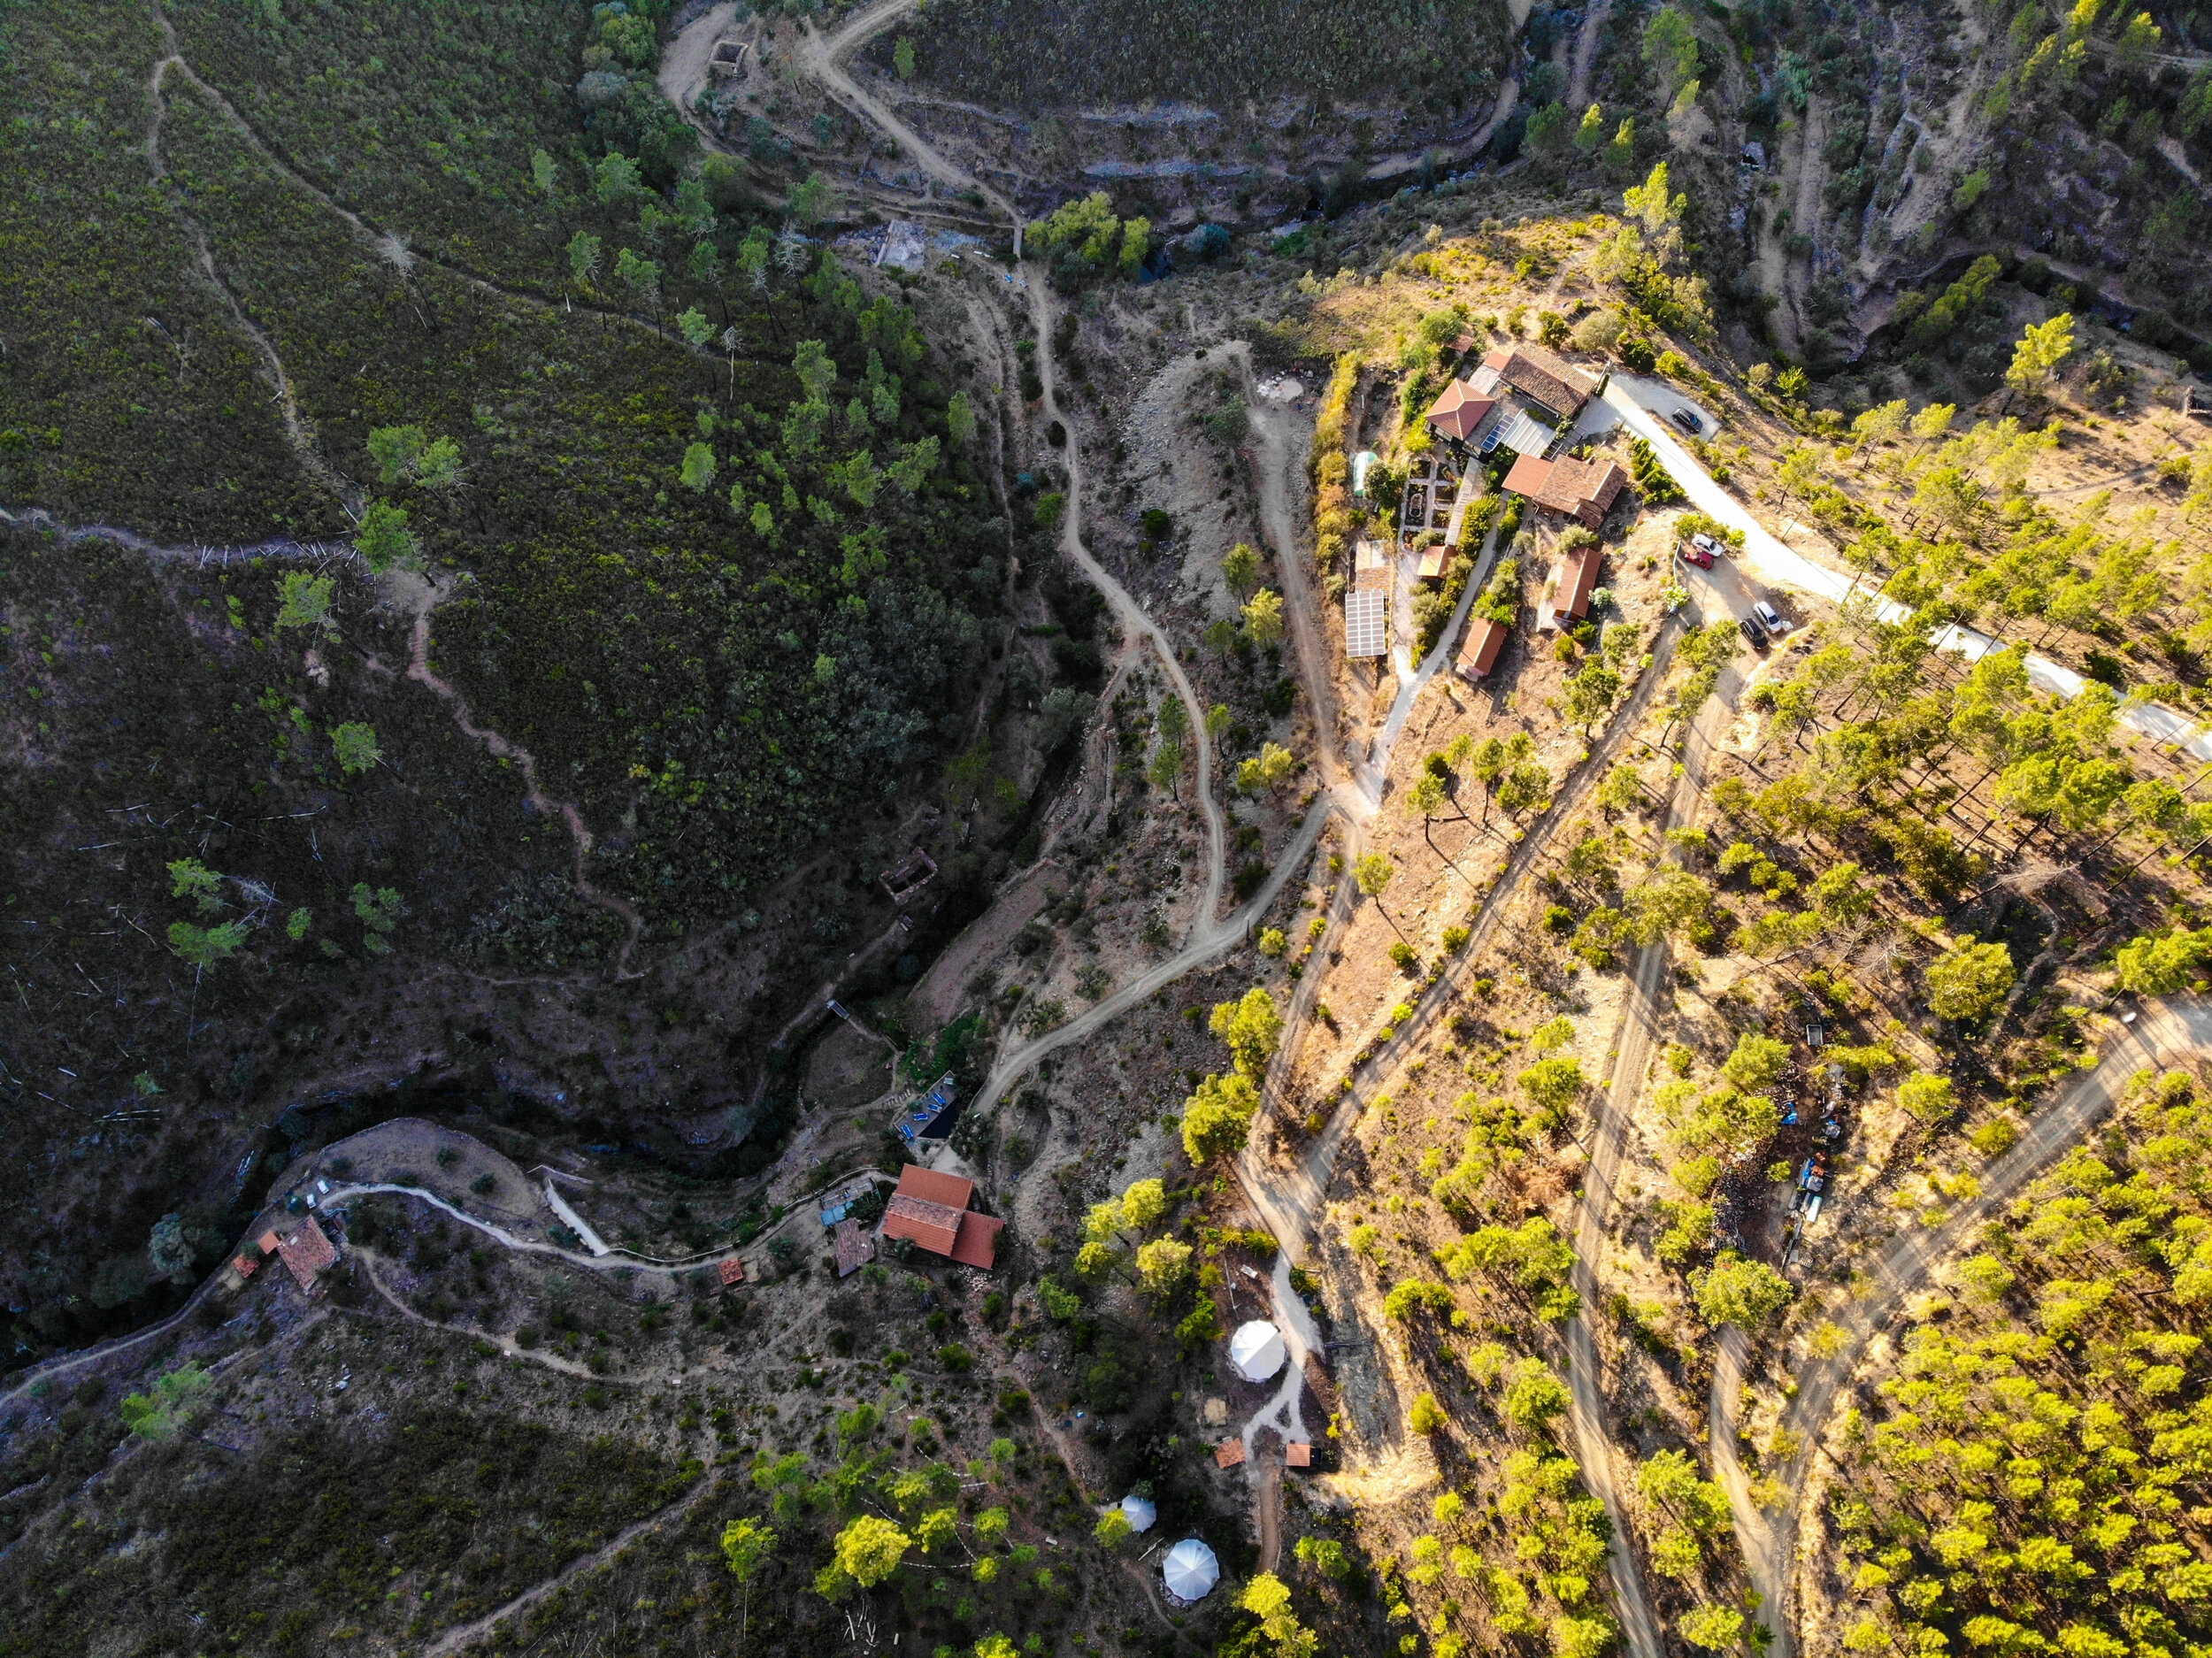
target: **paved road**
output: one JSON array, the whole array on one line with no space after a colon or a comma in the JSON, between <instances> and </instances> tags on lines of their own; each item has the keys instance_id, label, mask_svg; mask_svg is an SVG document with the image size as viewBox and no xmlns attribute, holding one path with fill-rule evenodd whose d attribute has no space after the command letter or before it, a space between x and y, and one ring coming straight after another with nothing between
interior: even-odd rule
<instances>
[{"instance_id":1,"label":"paved road","mask_svg":"<svg viewBox=\"0 0 2212 1658\"><path fill-rule=\"evenodd\" d=\"M1617 372L1607 385L1602 399L1629 429L1649 442L1696 509L1744 533L1746 540L1740 561L1761 578L1839 603L1853 589L1854 579L1787 546L1766 528L1680 444L1663 413L1690 400L1664 383ZM2212 740L2195 721L2161 703L2124 704L2119 717L2123 724L2159 742L2180 746L2198 758L2212 760ZM2082 676L2047 657L2030 653L2025 660L2030 680L2037 688L2068 697L2078 695L2087 683ZM1973 629L1955 626L1936 636L1936 645L1975 660L1996 648L1999 641ZM1909 612L1893 601L1879 601L1877 610L1885 620L1901 621Z\"/></svg>"}]
</instances>

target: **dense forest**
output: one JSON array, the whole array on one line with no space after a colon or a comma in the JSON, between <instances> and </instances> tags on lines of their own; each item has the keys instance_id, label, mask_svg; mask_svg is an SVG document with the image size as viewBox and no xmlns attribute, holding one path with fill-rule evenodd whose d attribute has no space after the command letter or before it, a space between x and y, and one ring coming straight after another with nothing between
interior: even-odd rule
<instances>
[{"instance_id":1,"label":"dense forest","mask_svg":"<svg viewBox=\"0 0 2212 1658\"><path fill-rule=\"evenodd\" d=\"M2061 1652L2080 1658L2184 1649L2204 1639L2206 1585L2212 1577L2201 1535L2207 1410L2200 1309L2207 1293L2203 1169L2212 1122L2200 1083L2183 1073L2138 1076L2122 1112L2093 1145L2076 1148L1981 1236L1980 1251L1955 1267L1948 1290L1896 1336L1896 1373L1842 1422L1846 1476L1831 1494L1828 1518L1846 1553L1847 1650Z\"/></svg>"},{"instance_id":2,"label":"dense forest","mask_svg":"<svg viewBox=\"0 0 2212 1658\"><path fill-rule=\"evenodd\" d=\"M102 4L0 13L0 171L35 184L0 203L11 296L0 367L0 592L11 902L24 917L2 945L20 1010L4 1053L15 1155L136 1161L125 1200L63 1189L4 1248L32 1343L110 1322L171 1292L144 1263L146 1228L179 1209L208 1256L258 1154L200 1124L319 1071L349 1087L376 1066L379 1022L402 1050L424 961L478 971L629 966L636 948L711 927L755 928L791 873L833 845L854 894L899 856L913 787L966 741L1006 607L1012 539L981 472L957 342L933 341L888 282L866 290L829 253L804 182L773 165L711 157L651 86L661 7ZM814 902L807 957L853 925L835 897Z\"/></svg>"}]
</instances>

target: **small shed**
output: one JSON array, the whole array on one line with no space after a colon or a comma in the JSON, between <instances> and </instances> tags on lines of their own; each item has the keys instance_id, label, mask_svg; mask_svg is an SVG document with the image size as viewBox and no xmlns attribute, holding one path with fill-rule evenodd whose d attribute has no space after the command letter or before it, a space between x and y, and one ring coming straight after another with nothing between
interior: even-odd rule
<instances>
[{"instance_id":1,"label":"small shed","mask_svg":"<svg viewBox=\"0 0 2212 1658\"><path fill-rule=\"evenodd\" d=\"M1231 1437L1220 1442L1216 1450L1217 1468L1225 1470L1244 1463L1247 1460L1247 1450L1241 1437Z\"/></svg>"},{"instance_id":2,"label":"small shed","mask_svg":"<svg viewBox=\"0 0 2212 1658\"><path fill-rule=\"evenodd\" d=\"M1579 620L1586 615L1601 558L1601 548L1593 541L1573 549L1563 560L1552 606L1555 618Z\"/></svg>"},{"instance_id":3,"label":"small shed","mask_svg":"<svg viewBox=\"0 0 2212 1658\"><path fill-rule=\"evenodd\" d=\"M746 1280L742 1260L733 1256L718 1263L718 1274L720 1286L726 1289L741 1284Z\"/></svg>"},{"instance_id":4,"label":"small shed","mask_svg":"<svg viewBox=\"0 0 2212 1658\"><path fill-rule=\"evenodd\" d=\"M1286 1444L1285 1452L1285 1466L1292 1468L1308 1468L1311 1466L1312 1457L1312 1448L1310 1443L1292 1441Z\"/></svg>"},{"instance_id":5,"label":"small shed","mask_svg":"<svg viewBox=\"0 0 2212 1658\"><path fill-rule=\"evenodd\" d=\"M1483 679L1492 671L1511 631L1510 627L1490 618L1477 618L1455 664L1456 672L1471 681Z\"/></svg>"},{"instance_id":6,"label":"small shed","mask_svg":"<svg viewBox=\"0 0 2212 1658\"><path fill-rule=\"evenodd\" d=\"M856 1220L849 1218L839 1222L832 1232L838 1278L844 1278L874 1259L876 1255L875 1236Z\"/></svg>"}]
</instances>

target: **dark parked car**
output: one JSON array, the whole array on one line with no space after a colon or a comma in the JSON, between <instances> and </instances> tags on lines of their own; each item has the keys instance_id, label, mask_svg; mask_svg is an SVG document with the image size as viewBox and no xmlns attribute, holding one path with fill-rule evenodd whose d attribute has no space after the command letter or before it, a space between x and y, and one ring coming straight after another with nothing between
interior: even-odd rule
<instances>
[{"instance_id":1,"label":"dark parked car","mask_svg":"<svg viewBox=\"0 0 2212 1658\"><path fill-rule=\"evenodd\" d=\"M1686 433L1695 434L1702 431L1702 423L1695 413L1686 408L1678 407L1669 418Z\"/></svg>"},{"instance_id":2,"label":"dark parked car","mask_svg":"<svg viewBox=\"0 0 2212 1658\"><path fill-rule=\"evenodd\" d=\"M1740 619L1739 626L1740 629L1755 648L1763 650L1768 645L1767 633L1755 618L1747 616Z\"/></svg>"}]
</instances>

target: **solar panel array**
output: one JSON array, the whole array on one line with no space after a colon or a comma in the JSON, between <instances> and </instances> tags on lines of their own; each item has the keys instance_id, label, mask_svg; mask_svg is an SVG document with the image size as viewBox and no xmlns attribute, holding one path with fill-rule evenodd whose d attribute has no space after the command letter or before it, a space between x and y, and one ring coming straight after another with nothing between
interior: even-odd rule
<instances>
[{"instance_id":1,"label":"solar panel array","mask_svg":"<svg viewBox=\"0 0 2212 1658\"><path fill-rule=\"evenodd\" d=\"M1557 434L1524 411L1517 414L1503 432L1500 440L1505 446L1522 455L1541 457L1557 439Z\"/></svg>"},{"instance_id":2,"label":"solar panel array","mask_svg":"<svg viewBox=\"0 0 2212 1658\"><path fill-rule=\"evenodd\" d=\"M1348 654L1352 658L1378 657L1386 654L1386 595L1379 591L1356 589L1346 595L1345 610Z\"/></svg>"}]
</instances>

